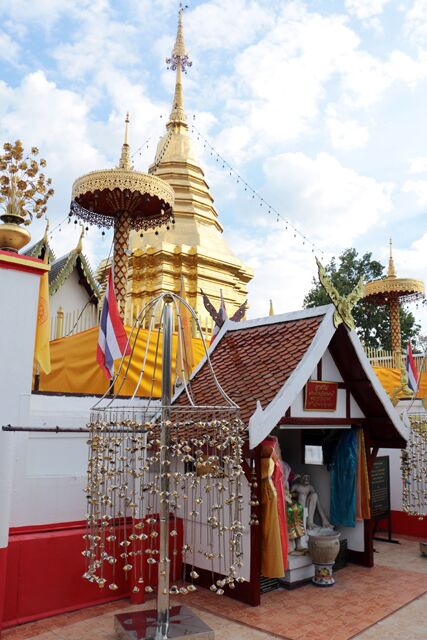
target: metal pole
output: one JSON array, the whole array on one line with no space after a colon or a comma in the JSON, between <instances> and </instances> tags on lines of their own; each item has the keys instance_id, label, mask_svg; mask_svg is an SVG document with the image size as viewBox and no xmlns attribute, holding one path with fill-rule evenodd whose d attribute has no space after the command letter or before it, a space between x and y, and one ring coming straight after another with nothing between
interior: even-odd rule
<instances>
[{"instance_id":1,"label":"metal pole","mask_svg":"<svg viewBox=\"0 0 427 640\"><path fill-rule=\"evenodd\" d=\"M169 577L170 569L169 546L169 501L170 497L169 488L169 455L170 437L168 421L171 415L172 349L172 297L164 296L163 323L162 368L162 421L160 441L160 500L159 563L157 602L157 619L156 640L166 640L169 626L169 589L170 581Z\"/></svg>"}]
</instances>

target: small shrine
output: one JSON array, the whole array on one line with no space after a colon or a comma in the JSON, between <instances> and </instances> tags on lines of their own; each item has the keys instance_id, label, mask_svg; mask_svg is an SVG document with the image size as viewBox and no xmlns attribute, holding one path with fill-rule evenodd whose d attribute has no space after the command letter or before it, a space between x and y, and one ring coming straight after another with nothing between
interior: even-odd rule
<instances>
[{"instance_id":1,"label":"small shrine","mask_svg":"<svg viewBox=\"0 0 427 640\"><path fill-rule=\"evenodd\" d=\"M326 536L339 533L351 562L369 567L373 565L373 531L369 503L370 472L379 447L402 449L406 446L407 430L371 367L355 331L350 331L342 321L336 325L336 308L332 305L240 323L225 322L210 352L211 362L227 393L240 407L242 419L249 429L244 452L247 485L244 496L251 496L251 526L246 535L246 546L250 551L250 561L245 568L246 583L238 586L232 596L254 605L259 604L263 577L289 587L311 579L315 573L305 534ZM269 502L267 486L271 478L275 484L278 501L282 484L303 495L307 510L305 515L292 514L287 526L279 509ZM191 380L191 388L197 402L216 402L216 394L207 395L206 364L203 360L196 369ZM323 566L318 581L331 584L330 567ZM289 540L278 534L287 527ZM182 394L174 400L179 404L185 400ZM207 568L201 563L198 570L202 575ZM292 478L299 481L299 486L290 484ZM273 460L270 472L266 460ZM346 480L341 475L347 467Z\"/></svg>"}]
</instances>

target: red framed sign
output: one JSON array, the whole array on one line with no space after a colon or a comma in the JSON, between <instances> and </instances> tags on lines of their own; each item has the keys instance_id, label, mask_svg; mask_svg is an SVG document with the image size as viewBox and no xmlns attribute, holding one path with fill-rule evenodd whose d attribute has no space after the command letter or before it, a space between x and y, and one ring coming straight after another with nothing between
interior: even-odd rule
<instances>
[{"instance_id":1,"label":"red framed sign","mask_svg":"<svg viewBox=\"0 0 427 640\"><path fill-rule=\"evenodd\" d=\"M337 397L338 383L325 381L310 380L306 383L304 397L304 411L328 411L332 412L336 410L337 406Z\"/></svg>"}]
</instances>

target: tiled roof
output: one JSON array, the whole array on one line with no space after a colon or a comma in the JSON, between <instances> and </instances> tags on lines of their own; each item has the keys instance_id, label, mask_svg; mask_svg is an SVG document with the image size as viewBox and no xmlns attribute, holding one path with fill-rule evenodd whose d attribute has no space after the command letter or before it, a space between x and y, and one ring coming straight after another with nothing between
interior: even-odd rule
<instances>
[{"instance_id":1,"label":"tiled roof","mask_svg":"<svg viewBox=\"0 0 427 640\"><path fill-rule=\"evenodd\" d=\"M68 254L57 260L51 265L51 269L49 273L49 284L51 285L56 279L68 260L69 254Z\"/></svg>"},{"instance_id":2,"label":"tiled roof","mask_svg":"<svg viewBox=\"0 0 427 640\"><path fill-rule=\"evenodd\" d=\"M247 423L255 408L258 399L264 406L274 398L301 360L309 347L324 317L323 313L318 316L244 327L227 331L211 354L211 362L219 383L232 400L240 406L242 420ZM191 382L191 389L195 403L199 405L225 405L224 400L215 386L208 367L205 363ZM186 394L182 394L176 401L180 404L187 404Z\"/></svg>"},{"instance_id":3,"label":"tiled roof","mask_svg":"<svg viewBox=\"0 0 427 640\"><path fill-rule=\"evenodd\" d=\"M81 282L86 288L88 292L94 299L99 300L100 296L98 285L93 275L88 261L83 254L73 250L57 260L51 265L51 269L49 273L49 289L50 295L53 295L63 284L76 267L78 271Z\"/></svg>"}]
</instances>

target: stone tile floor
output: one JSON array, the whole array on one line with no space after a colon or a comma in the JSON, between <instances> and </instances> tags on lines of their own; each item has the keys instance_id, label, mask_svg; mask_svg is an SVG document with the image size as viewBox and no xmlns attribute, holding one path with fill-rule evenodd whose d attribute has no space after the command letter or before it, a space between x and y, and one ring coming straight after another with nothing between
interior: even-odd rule
<instances>
[{"instance_id":1,"label":"stone tile floor","mask_svg":"<svg viewBox=\"0 0 427 640\"><path fill-rule=\"evenodd\" d=\"M400 537L400 546L376 541L375 568L370 570L351 565L338 573L336 587L323 590L310 585L291 592L280 590L263 595L260 607L254 609L223 597L219 608L218 597L208 591L201 589L185 601L215 632L215 640L266 640L270 638L281 638L287 640L346 640L353 638L360 640L427 640L427 559L419 556L418 543L413 539ZM153 601L132 607L125 599L115 602L54 617L3 631L2 640L81 640L85 638L92 640L115 640L113 618L116 613L136 609L153 607Z\"/></svg>"}]
</instances>

